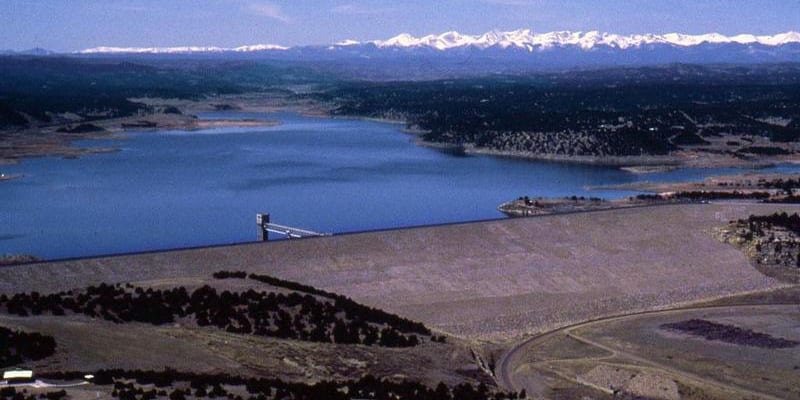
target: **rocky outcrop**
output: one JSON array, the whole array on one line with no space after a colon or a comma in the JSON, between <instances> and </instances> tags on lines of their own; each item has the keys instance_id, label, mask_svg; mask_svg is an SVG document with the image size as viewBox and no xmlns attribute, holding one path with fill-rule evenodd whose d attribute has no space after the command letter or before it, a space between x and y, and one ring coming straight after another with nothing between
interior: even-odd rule
<instances>
[{"instance_id":1,"label":"rocky outcrop","mask_svg":"<svg viewBox=\"0 0 800 400\"><path fill-rule=\"evenodd\" d=\"M769 216L751 216L746 219L733 221L727 226L715 229L714 235L719 240L733 245L741 249L763 271L769 274L777 274L794 282L800 281L800 216L796 214L777 213Z\"/></svg>"}]
</instances>

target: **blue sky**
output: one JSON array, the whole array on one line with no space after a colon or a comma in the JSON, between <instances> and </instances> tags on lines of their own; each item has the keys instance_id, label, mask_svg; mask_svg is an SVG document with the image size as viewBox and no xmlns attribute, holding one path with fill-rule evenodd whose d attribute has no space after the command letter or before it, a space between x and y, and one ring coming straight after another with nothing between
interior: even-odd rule
<instances>
[{"instance_id":1,"label":"blue sky","mask_svg":"<svg viewBox=\"0 0 800 400\"><path fill-rule=\"evenodd\" d=\"M286 45L325 44L347 39L365 40L386 38L404 32L420 35L454 30L475 35L493 29L507 30L530 28L537 32L556 30L598 30L624 34L637 33L740 33L771 34L793 30L800 31L800 0L443 0L187 0L0 0L0 49L22 49L41 47L59 51L70 51L102 45L117 46L161 46L194 45L235 46L247 44L268 43Z\"/></svg>"}]
</instances>

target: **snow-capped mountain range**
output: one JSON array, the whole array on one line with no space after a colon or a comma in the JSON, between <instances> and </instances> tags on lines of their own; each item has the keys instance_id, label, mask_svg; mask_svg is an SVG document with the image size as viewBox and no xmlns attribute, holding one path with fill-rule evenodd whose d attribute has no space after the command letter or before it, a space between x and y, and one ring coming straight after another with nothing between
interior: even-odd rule
<instances>
[{"instance_id":1,"label":"snow-capped mountain range","mask_svg":"<svg viewBox=\"0 0 800 400\"><path fill-rule=\"evenodd\" d=\"M346 40L331 44L288 47L270 44L228 48L218 47L99 47L76 52L80 57L125 57L129 55L159 58L186 58L279 61L305 65L318 64L325 65L325 71L355 79L431 79L501 73L513 74L579 68L631 67L679 63L690 64L745 64L800 63L800 33L794 31L772 35L743 34L728 36L716 33L693 35L676 33L623 35L597 32L573 32L567 31L536 33L528 29L507 32L493 31L478 35L466 35L454 31L419 37L404 33L385 40L360 41Z\"/></svg>"},{"instance_id":2,"label":"snow-capped mountain range","mask_svg":"<svg viewBox=\"0 0 800 400\"><path fill-rule=\"evenodd\" d=\"M114 47L104 46L87 49L79 51L80 54L177 54L200 53L249 52L276 50L285 50L289 48L283 46L267 44L261 44L257 45L250 45L231 48L200 46L157 47Z\"/></svg>"},{"instance_id":3,"label":"snow-capped mountain range","mask_svg":"<svg viewBox=\"0 0 800 400\"><path fill-rule=\"evenodd\" d=\"M681 47L690 47L705 44L723 44L758 45L775 47L800 42L800 33L792 31L773 35L763 35L741 34L733 36L727 36L716 33L693 35L676 33L660 34L644 34L622 35L595 31L583 32L562 31L542 33L534 33L530 28L505 32L495 30L479 35L466 35L454 31L417 37L404 33L386 40L377 40L362 42L349 39L326 47L330 50L344 47L371 46L381 49L405 49L426 48L444 51L452 49L467 48L484 49L493 48L506 49L510 48L526 50L530 52L557 47L572 47L588 50L600 47L619 49L637 48L648 45L665 45ZM173 47L97 47L80 51L81 54L99 54L120 53L143 54L169 54L280 51L289 50L289 47L269 44L245 46L230 48L193 46Z\"/></svg>"},{"instance_id":4,"label":"snow-capped mountain range","mask_svg":"<svg viewBox=\"0 0 800 400\"><path fill-rule=\"evenodd\" d=\"M716 44L726 43L749 44L758 44L770 46L778 46L790 43L800 43L800 32L789 32L768 36L757 36L749 34L742 34L734 36L726 36L716 33L697 35L691 35L672 33L662 35L650 34L620 35L596 31L582 32L560 31L537 34L528 29L507 32L493 31L478 35L465 35L452 31L437 35L429 35L417 38L408 34L402 34L387 40L368 42L380 47L418 47L423 46L443 50L462 47L473 47L482 48L497 47L504 48L515 47L531 51L560 46L575 46L585 49L589 49L599 46L605 46L622 49L650 44L666 44L686 47L705 43Z\"/></svg>"}]
</instances>

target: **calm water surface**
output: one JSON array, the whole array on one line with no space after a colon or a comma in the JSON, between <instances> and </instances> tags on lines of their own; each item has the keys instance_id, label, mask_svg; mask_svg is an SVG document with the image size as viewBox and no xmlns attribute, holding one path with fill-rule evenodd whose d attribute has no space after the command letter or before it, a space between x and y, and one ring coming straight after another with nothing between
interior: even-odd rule
<instances>
[{"instance_id":1,"label":"calm water surface","mask_svg":"<svg viewBox=\"0 0 800 400\"><path fill-rule=\"evenodd\" d=\"M48 158L26 160L18 165L0 167L4 174L25 174L23 179L0 183L0 253L27 253L49 258L57 258L249 241L256 239L255 213L270 212L274 222L325 232L343 232L484 219L503 217L496 209L499 204L522 195L622 197L633 193L618 191L585 191L586 186L644 181L697 181L708 175L737 172L731 169L681 170L655 174L637 175L612 168L485 157L462 157L416 146L396 126L363 121L307 118L291 114L205 113L204 118L258 118L282 120L282 125L274 127L217 129L193 132L173 131L130 134L130 139L82 142L82 146L118 146L122 151L83 157L76 160ZM799 170L795 167L780 166L779 170Z\"/></svg>"}]
</instances>

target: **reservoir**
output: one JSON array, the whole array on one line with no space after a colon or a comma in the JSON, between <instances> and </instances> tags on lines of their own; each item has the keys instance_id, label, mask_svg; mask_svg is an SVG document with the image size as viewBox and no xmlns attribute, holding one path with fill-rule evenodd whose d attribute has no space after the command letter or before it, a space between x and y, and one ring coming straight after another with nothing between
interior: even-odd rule
<instances>
[{"instance_id":1,"label":"reservoir","mask_svg":"<svg viewBox=\"0 0 800 400\"><path fill-rule=\"evenodd\" d=\"M85 156L79 159L44 158L23 160L20 164L1 166L4 174L24 174L23 178L0 183L0 254L30 254L50 259L252 241L257 239L256 212L270 212L273 222L322 232L337 233L502 218L496 207L503 202L522 196L587 196L617 198L636 193L620 191L587 191L586 186L629 183L639 181L692 181L706 176L743 171L730 169L685 169L653 174L635 174L608 167L478 156L461 156L415 145L410 136L401 132L401 126L367 121L305 117L295 114L266 114L223 112L202 114L203 118L253 118L281 120L281 125L270 127L129 133L126 139L79 142L81 146L118 146L118 152ZM771 170L791 171L799 168L781 165Z\"/></svg>"}]
</instances>

